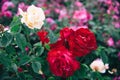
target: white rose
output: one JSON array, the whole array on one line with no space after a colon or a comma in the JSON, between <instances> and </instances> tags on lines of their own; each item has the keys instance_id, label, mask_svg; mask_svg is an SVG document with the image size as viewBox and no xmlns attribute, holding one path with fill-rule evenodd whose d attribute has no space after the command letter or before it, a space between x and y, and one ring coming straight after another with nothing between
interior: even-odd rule
<instances>
[{"instance_id":1,"label":"white rose","mask_svg":"<svg viewBox=\"0 0 120 80\"><path fill-rule=\"evenodd\" d=\"M95 60L90 64L90 68L94 71L97 71L101 73L105 73L107 71L105 70L109 68L108 65L109 64L105 64L105 66L103 62L101 59L97 59Z\"/></svg>"},{"instance_id":2,"label":"white rose","mask_svg":"<svg viewBox=\"0 0 120 80\"><path fill-rule=\"evenodd\" d=\"M26 24L29 28L34 29L34 28L41 29L41 28L44 23L43 21L45 20L45 15L42 9L43 8L34 7L36 6L33 5L29 6L26 12L23 12L22 9L19 8L20 15L22 16L21 21L21 22Z\"/></svg>"}]
</instances>

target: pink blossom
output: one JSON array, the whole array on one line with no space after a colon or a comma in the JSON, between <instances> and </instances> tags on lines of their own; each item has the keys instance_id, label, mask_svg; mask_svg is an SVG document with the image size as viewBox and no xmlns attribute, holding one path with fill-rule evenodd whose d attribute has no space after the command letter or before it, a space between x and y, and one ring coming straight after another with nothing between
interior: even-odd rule
<instances>
[{"instance_id":1,"label":"pink blossom","mask_svg":"<svg viewBox=\"0 0 120 80\"><path fill-rule=\"evenodd\" d=\"M79 7L83 6L81 2L77 1L76 0L75 4L78 8Z\"/></svg>"},{"instance_id":2,"label":"pink blossom","mask_svg":"<svg viewBox=\"0 0 120 80\"><path fill-rule=\"evenodd\" d=\"M55 22L52 18L48 18L47 17L46 22L50 24L50 28L51 30L55 30L57 28L57 24Z\"/></svg>"},{"instance_id":3,"label":"pink blossom","mask_svg":"<svg viewBox=\"0 0 120 80\"><path fill-rule=\"evenodd\" d=\"M112 80L120 80L120 76L116 77Z\"/></svg>"},{"instance_id":4,"label":"pink blossom","mask_svg":"<svg viewBox=\"0 0 120 80\"><path fill-rule=\"evenodd\" d=\"M11 18L12 16L12 12L10 11L6 11L2 13L4 14L3 15L6 17Z\"/></svg>"},{"instance_id":5,"label":"pink blossom","mask_svg":"<svg viewBox=\"0 0 120 80\"><path fill-rule=\"evenodd\" d=\"M54 31L55 29L56 31L57 25L58 24L52 24L50 27L50 29Z\"/></svg>"},{"instance_id":6,"label":"pink blossom","mask_svg":"<svg viewBox=\"0 0 120 80\"><path fill-rule=\"evenodd\" d=\"M25 51L28 52L29 51L29 47L25 47Z\"/></svg>"},{"instance_id":7,"label":"pink blossom","mask_svg":"<svg viewBox=\"0 0 120 80\"><path fill-rule=\"evenodd\" d=\"M119 14L118 6L115 6L113 9L114 12L118 14Z\"/></svg>"},{"instance_id":8,"label":"pink blossom","mask_svg":"<svg viewBox=\"0 0 120 80\"><path fill-rule=\"evenodd\" d=\"M2 12L6 11L9 7L13 7L12 8L16 6L12 3L14 2L6 1L2 6L1 11L2 9Z\"/></svg>"},{"instance_id":9,"label":"pink blossom","mask_svg":"<svg viewBox=\"0 0 120 80\"><path fill-rule=\"evenodd\" d=\"M107 41L108 46L114 46L114 41L112 37L110 37Z\"/></svg>"},{"instance_id":10,"label":"pink blossom","mask_svg":"<svg viewBox=\"0 0 120 80\"><path fill-rule=\"evenodd\" d=\"M45 12L45 15L49 15L51 12L51 10L49 9L47 9L43 12Z\"/></svg>"},{"instance_id":11,"label":"pink blossom","mask_svg":"<svg viewBox=\"0 0 120 80\"><path fill-rule=\"evenodd\" d=\"M18 8L20 8L24 11L26 11L28 7L29 6L24 3L22 2L18 4Z\"/></svg>"},{"instance_id":12,"label":"pink blossom","mask_svg":"<svg viewBox=\"0 0 120 80\"><path fill-rule=\"evenodd\" d=\"M110 5L107 11L108 14L112 14L111 13L114 9L115 8L111 5Z\"/></svg>"},{"instance_id":13,"label":"pink blossom","mask_svg":"<svg viewBox=\"0 0 120 80\"><path fill-rule=\"evenodd\" d=\"M112 5L112 0L106 0L105 3L109 5Z\"/></svg>"},{"instance_id":14,"label":"pink blossom","mask_svg":"<svg viewBox=\"0 0 120 80\"><path fill-rule=\"evenodd\" d=\"M20 8L21 9L24 11L26 11L28 7L29 6L22 2L18 4L18 9ZM19 15L19 10L17 12L16 16L17 15Z\"/></svg>"},{"instance_id":15,"label":"pink blossom","mask_svg":"<svg viewBox=\"0 0 120 80\"><path fill-rule=\"evenodd\" d=\"M55 13L59 14L60 13L60 9L56 8L54 9Z\"/></svg>"},{"instance_id":16,"label":"pink blossom","mask_svg":"<svg viewBox=\"0 0 120 80\"><path fill-rule=\"evenodd\" d=\"M68 9L64 8L60 10L59 19L60 20L62 20L64 18L68 18L69 17L67 11L67 10Z\"/></svg>"},{"instance_id":17,"label":"pink blossom","mask_svg":"<svg viewBox=\"0 0 120 80\"><path fill-rule=\"evenodd\" d=\"M111 24L113 24L115 28L120 28L120 22L114 22Z\"/></svg>"},{"instance_id":18,"label":"pink blossom","mask_svg":"<svg viewBox=\"0 0 120 80\"><path fill-rule=\"evenodd\" d=\"M46 3L47 0L39 0L37 4L36 3L37 7L42 7L47 8L48 5Z\"/></svg>"},{"instance_id":19,"label":"pink blossom","mask_svg":"<svg viewBox=\"0 0 120 80\"><path fill-rule=\"evenodd\" d=\"M0 16L4 16L10 18L12 17L12 12L7 9L10 7L12 8L16 6L12 3L13 2L7 1L5 2L4 2L1 8L1 12Z\"/></svg>"},{"instance_id":20,"label":"pink blossom","mask_svg":"<svg viewBox=\"0 0 120 80\"><path fill-rule=\"evenodd\" d=\"M87 22L87 21L92 19L93 18L91 14L85 10L76 10L73 15L73 18L77 20L79 20L83 22Z\"/></svg>"},{"instance_id":21,"label":"pink blossom","mask_svg":"<svg viewBox=\"0 0 120 80\"><path fill-rule=\"evenodd\" d=\"M113 15L112 17L113 19L118 20L119 18L117 15Z\"/></svg>"},{"instance_id":22,"label":"pink blossom","mask_svg":"<svg viewBox=\"0 0 120 80\"><path fill-rule=\"evenodd\" d=\"M50 24L54 24L56 22L51 18L47 18L46 21Z\"/></svg>"}]
</instances>

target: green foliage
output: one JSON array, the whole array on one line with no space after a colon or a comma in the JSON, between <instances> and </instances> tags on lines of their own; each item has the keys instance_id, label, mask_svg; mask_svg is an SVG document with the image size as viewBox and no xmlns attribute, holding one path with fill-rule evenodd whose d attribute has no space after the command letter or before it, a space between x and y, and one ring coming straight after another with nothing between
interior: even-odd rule
<instances>
[{"instance_id":1,"label":"green foliage","mask_svg":"<svg viewBox=\"0 0 120 80\"><path fill-rule=\"evenodd\" d=\"M21 32L22 26L21 28L20 18L15 16L12 21L10 25L11 27L10 31L12 32L10 33L16 34Z\"/></svg>"},{"instance_id":2,"label":"green foliage","mask_svg":"<svg viewBox=\"0 0 120 80\"><path fill-rule=\"evenodd\" d=\"M25 47L27 46L27 42L25 36L22 34L16 34L15 37L15 41L19 48L23 51L25 51Z\"/></svg>"},{"instance_id":3,"label":"green foliage","mask_svg":"<svg viewBox=\"0 0 120 80\"><path fill-rule=\"evenodd\" d=\"M45 21L44 20L44 25L41 30L46 29L44 30L48 31L48 35L47 37L51 40L49 41L51 42L43 44L38 38L37 33L39 31L41 31L37 29L31 29L26 26L26 25L21 23L20 16L14 16L13 18L9 18L5 17L1 18L1 13L3 12L0 12L0 24L11 27L10 28L10 29L6 31L0 31L0 80L62 80L66 78L57 77L52 73L51 73L47 60L46 60L48 52L50 49L50 45L51 43L55 43L58 39L60 30L64 27L69 27L72 20L73 24L71 26L75 23L75 27L76 26L79 26L79 23L77 23L71 18L69 19L65 17L64 16L63 20L58 20L59 16L59 14L57 14L52 11L53 7L49 6L48 5L55 0L47 0L47 4L46 2L47 7L43 7L46 11L48 7L51 7L50 12L50 14L46 14L46 18L53 18L55 22L51 24L50 24ZM83 25L88 25L88 26L95 35L97 42L98 47L97 50L93 51L89 54L83 57L78 57L77 60L79 60L80 64L80 69L76 71L73 75L65 79L68 80L111 80L116 76L120 76L120 61L118 56L118 52L120 52L120 46L117 42L120 38L120 29L118 28L119 29L114 28L113 24L112 23L113 20L111 16L105 13L107 11L103 10L103 12L100 7L104 5L102 4L96 4L97 1L93 0L77 0L82 2L85 6L88 11L88 12L92 13L93 17L93 20L89 21L87 24L87 22ZM98 59L96 58L101 58L105 65L107 62L109 65L109 70L106 71L106 73L101 73L96 71L92 71L91 67L90 69L90 64L91 64L93 60ZM60 4L65 6L66 8L64 9L68 9L67 11L71 13L70 17L74 16L73 15L72 10L74 11L74 9L78 8L73 5L76 0L61 0ZM13 9L11 9L14 15L15 13L16 15L16 11L20 2L24 2L27 5L34 4L38 4L37 0L10 0L17 6ZM114 40L114 46L108 46L107 41L111 36ZM55 30L51 30L51 25L56 24L57 26ZM113 72L113 74L109 73L113 71L113 69L117 69L117 72ZM24 69L20 72L17 68L21 68ZM43 73L43 74L38 73L40 71L44 72ZM44 79L43 76L44 73L45 77ZM104 7L106 10L106 5ZM103 21L101 20L99 19L103 19ZM61 8L62 10L62 5Z\"/></svg>"},{"instance_id":4,"label":"green foliage","mask_svg":"<svg viewBox=\"0 0 120 80\"><path fill-rule=\"evenodd\" d=\"M41 63L39 62L32 62L32 66L33 70L35 73L39 73L39 72L41 69Z\"/></svg>"},{"instance_id":5,"label":"green foliage","mask_svg":"<svg viewBox=\"0 0 120 80\"><path fill-rule=\"evenodd\" d=\"M7 32L4 32L0 37L0 47L6 47L11 43L13 39L13 35Z\"/></svg>"}]
</instances>

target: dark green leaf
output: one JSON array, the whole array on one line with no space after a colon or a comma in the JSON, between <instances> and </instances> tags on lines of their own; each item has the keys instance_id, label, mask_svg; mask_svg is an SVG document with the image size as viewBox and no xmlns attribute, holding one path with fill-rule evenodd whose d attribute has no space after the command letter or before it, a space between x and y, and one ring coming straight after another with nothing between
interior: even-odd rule
<instances>
[{"instance_id":1,"label":"dark green leaf","mask_svg":"<svg viewBox=\"0 0 120 80\"><path fill-rule=\"evenodd\" d=\"M11 55L16 53L15 48L14 47L10 45L11 46L8 46L5 48L7 53L11 54Z\"/></svg>"},{"instance_id":2,"label":"dark green leaf","mask_svg":"<svg viewBox=\"0 0 120 80\"><path fill-rule=\"evenodd\" d=\"M27 46L27 42L25 36L22 34L16 34L15 37L16 43L21 50L24 51L25 51L25 47Z\"/></svg>"},{"instance_id":3,"label":"dark green leaf","mask_svg":"<svg viewBox=\"0 0 120 80\"><path fill-rule=\"evenodd\" d=\"M6 54L6 53L1 50L0 53L0 63L1 63L6 67L11 67L11 60Z\"/></svg>"},{"instance_id":4,"label":"dark green leaf","mask_svg":"<svg viewBox=\"0 0 120 80\"><path fill-rule=\"evenodd\" d=\"M103 60L104 64L107 63L108 63L108 58L105 52L103 50L100 54L101 59Z\"/></svg>"},{"instance_id":5,"label":"dark green leaf","mask_svg":"<svg viewBox=\"0 0 120 80\"><path fill-rule=\"evenodd\" d=\"M23 28L19 25L15 25L17 26L12 26L11 28L11 32L14 33L20 33L21 32L21 28Z\"/></svg>"},{"instance_id":6,"label":"dark green leaf","mask_svg":"<svg viewBox=\"0 0 120 80\"><path fill-rule=\"evenodd\" d=\"M50 77L46 80L55 80L55 78L54 77Z\"/></svg>"},{"instance_id":7,"label":"dark green leaf","mask_svg":"<svg viewBox=\"0 0 120 80\"><path fill-rule=\"evenodd\" d=\"M15 26L19 26L21 24L20 19L20 17L14 16L14 17L10 25L10 27L13 27L10 29L17 27Z\"/></svg>"},{"instance_id":8,"label":"dark green leaf","mask_svg":"<svg viewBox=\"0 0 120 80\"><path fill-rule=\"evenodd\" d=\"M77 76L79 76L80 80L82 78L86 78L88 74L87 71L88 73L89 67L85 64L81 64L80 69ZM80 77L79 75L80 73Z\"/></svg>"},{"instance_id":9,"label":"dark green leaf","mask_svg":"<svg viewBox=\"0 0 120 80\"><path fill-rule=\"evenodd\" d=\"M41 70L41 63L37 61L36 62L32 62L32 68L35 73L36 73L40 72L38 71Z\"/></svg>"},{"instance_id":10,"label":"dark green leaf","mask_svg":"<svg viewBox=\"0 0 120 80\"><path fill-rule=\"evenodd\" d=\"M49 44L45 44L45 48L48 50L50 50L50 45Z\"/></svg>"},{"instance_id":11,"label":"dark green leaf","mask_svg":"<svg viewBox=\"0 0 120 80\"><path fill-rule=\"evenodd\" d=\"M13 36L9 33L7 32L6 31L0 39L0 47L7 47L11 42L13 38Z\"/></svg>"},{"instance_id":12,"label":"dark green leaf","mask_svg":"<svg viewBox=\"0 0 120 80\"><path fill-rule=\"evenodd\" d=\"M92 72L91 75L90 75L92 80L104 80L101 75L100 73L96 72Z\"/></svg>"},{"instance_id":13,"label":"dark green leaf","mask_svg":"<svg viewBox=\"0 0 120 80\"><path fill-rule=\"evenodd\" d=\"M44 47L38 47L36 50L36 55L38 56L42 55L42 54L44 51Z\"/></svg>"},{"instance_id":14,"label":"dark green leaf","mask_svg":"<svg viewBox=\"0 0 120 80\"><path fill-rule=\"evenodd\" d=\"M17 66L14 62L12 65L13 70L16 72L17 72Z\"/></svg>"},{"instance_id":15,"label":"dark green leaf","mask_svg":"<svg viewBox=\"0 0 120 80\"><path fill-rule=\"evenodd\" d=\"M40 42L36 43L33 45L36 47L41 47L42 45L42 43Z\"/></svg>"},{"instance_id":16,"label":"dark green leaf","mask_svg":"<svg viewBox=\"0 0 120 80\"><path fill-rule=\"evenodd\" d=\"M30 62L31 60L31 58L29 56L25 55L21 55L19 65L24 65Z\"/></svg>"}]
</instances>

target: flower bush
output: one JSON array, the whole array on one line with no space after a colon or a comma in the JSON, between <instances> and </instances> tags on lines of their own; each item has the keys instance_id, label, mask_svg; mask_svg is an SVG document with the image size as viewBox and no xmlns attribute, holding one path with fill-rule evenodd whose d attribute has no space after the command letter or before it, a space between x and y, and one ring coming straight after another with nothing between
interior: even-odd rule
<instances>
[{"instance_id":1,"label":"flower bush","mask_svg":"<svg viewBox=\"0 0 120 80\"><path fill-rule=\"evenodd\" d=\"M119 20L120 14L120 1L118 0L61 0L1 0L0 3L0 80L119 80L120 76L120 18Z\"/></svg>"}]
</instances>

